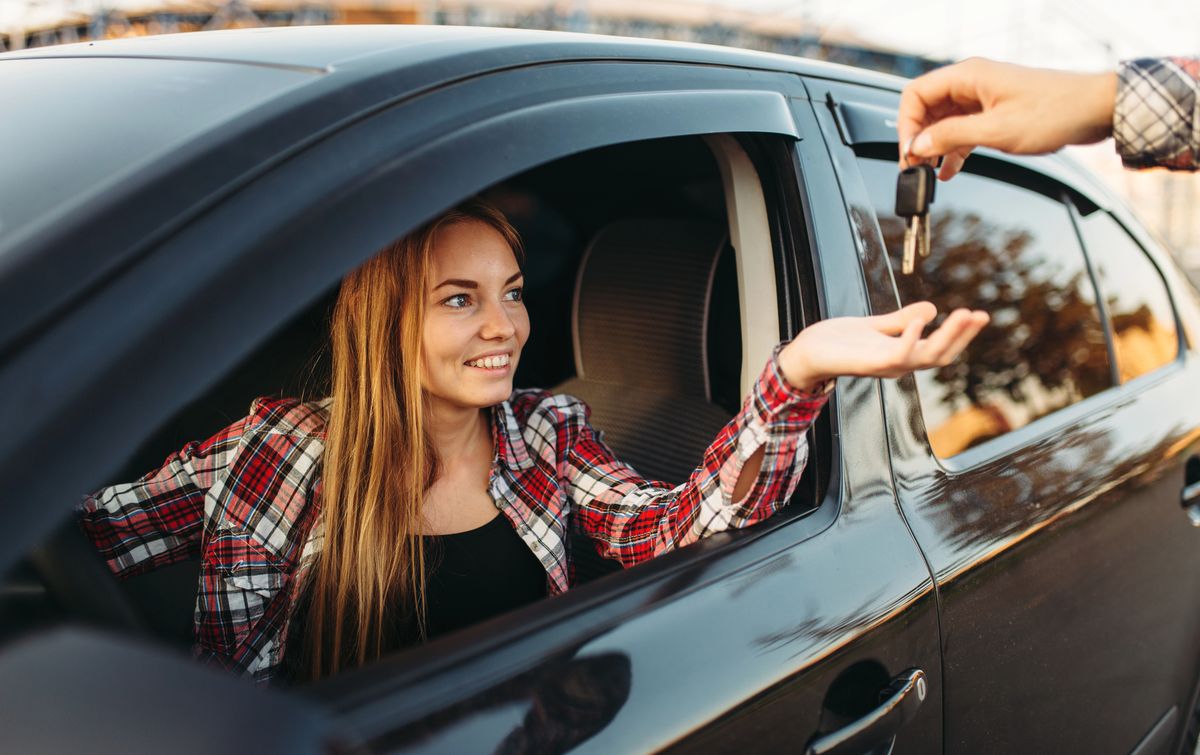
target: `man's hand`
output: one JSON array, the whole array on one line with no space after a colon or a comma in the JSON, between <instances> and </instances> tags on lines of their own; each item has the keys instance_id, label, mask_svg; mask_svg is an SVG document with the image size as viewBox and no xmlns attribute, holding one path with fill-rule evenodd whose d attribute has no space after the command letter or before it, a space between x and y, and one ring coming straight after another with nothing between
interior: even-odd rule
<instances>
[{"instance_id":1,"label":"man's hand","mask_svg":"<svg viewBox=\"0 0 1200 755\"><path fill-rule=\"evenodd\" d=\"M938 177L946 181L958 172L972 149L982 145L1015 154L1039 154L1053 152L1068 144L1085 144L1100 141L1111 134L1117 82L1115 73L1084 74L1026 67L975 58L932 71L912 81L903 90L897 123L901 169L917 163L928 162L945 157Z\"/></svg>"},{"instance_id":2,"label":"man's hand","mask_svg":"<svg viewBox=\"0 0 1200 755\"><path fill-rule=\"evenodd\" d=\"M779 360L785 379L795 388L811 391L826 380L842 376L897 377L916 370L946 365L953 361L989 321L987 312L963 309L955 310L938 329L925 338L921 337L924 327L936 317L936 308L931 302L917 302L887 315L837 318L821 321L806 328L781 351Z\"/></svg>"}]
</instances>

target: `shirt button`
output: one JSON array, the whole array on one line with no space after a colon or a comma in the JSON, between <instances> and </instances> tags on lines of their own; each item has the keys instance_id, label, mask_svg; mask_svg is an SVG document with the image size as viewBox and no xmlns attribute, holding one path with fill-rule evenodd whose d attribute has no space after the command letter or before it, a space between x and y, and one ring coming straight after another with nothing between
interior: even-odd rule
<instances>
[{"instance_id":1,"label":"shirt button","mask_svg":"<svg viewBox=\"0 0 1200 755\"><path fill-rule=\"evenodd\" d=\"M538 553L542 550L541 544L536 542L532 544L531 548L533 552Z\"/></svg>"}]
</instances>

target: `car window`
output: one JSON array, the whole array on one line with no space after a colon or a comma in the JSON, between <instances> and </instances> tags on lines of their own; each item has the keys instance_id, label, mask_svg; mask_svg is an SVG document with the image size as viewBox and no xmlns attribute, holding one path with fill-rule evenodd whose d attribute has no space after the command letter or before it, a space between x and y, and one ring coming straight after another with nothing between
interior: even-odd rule
<instances>
[{"instance_id":1,"label":"car window","mask_svg":"<svg viewBox=\"0 0 1200 755\"><path fill-rule=\"evenodd\" d=\"M1158 270L1143 250L1111 215L1101 210L1079 218L1080 230L1097 278L1097 283L1106 303L1112 330L1115 356L1122 383L1153 371L1173 361L1179 352L1175 317L1165 284Z\"/></svg>"},{"instance_id":2,"label":"car window","mask_svg":"<svg viewBox=\"0 0 1200 755\"><path fill-rule=\"evenodd\" d=\"M514 175L483 192L508 217L523 237L527 275L524 296L534 331L523 351L515 386L569 394L589 403L591 421L617 455L648 478L675 483L684 481L742 403L741 376L744 360L753 360L755 377L767 361L743 340L742 279L770 303L765 322L778 323L772 247L742 243L751 230L768 239L768 230L744 219L737 237L729 229L728 216L766 217L765 207L744 195L747 181L760 181L734 139L714 143L712 137L680 137L622 144L583 152ZM322 400L330 391L328 332L335 287L248 356L223 380L171 419L151 438L129 452L129 461L105 483L121 486L161 467L164 459L240 419L255 396ZM202 567L193 551L156 562L154 572L128 574L123 586L136 614L160 640L186 647L194 641L195 586ZM570 548L575 585L621 570L617 562L601 558L593 542L573 530ZM632 362L654 365L655 371L613 371ZM766 263L738 274L745 261L758 255ZM720 166L740 154L727 180ZM679 376L665 397L658 389L675 375ZM660 432L671 432L672 444L656 442ZM816 506L815 496L806 496L800 507ZM0 613L8 600L0 589ZM665 333L672 348L660 346Z\"/></svg>"},{"instance_id":3,"label":"car window","mask_svg":"<svg viewBox=\"0 0 1200 755\"><path fill-rule=\"evenodd\" d=\"M1113 384L1110 360L1095 294L1082 251L1065 204L1016 185L969 173L939 186L930 217L932 232L930 257L918 260L916 273L905 276L900 271L904 225L894 214L896 171L894 162L863 158L860 164L888 251L901 303L929 300L938 305L939 321L958 306L985 309L993 318L960 359L945 367L916 373L918 392L931 447L943 459L1016 429L1103 390Z\"/></svg>"}]
</instances>

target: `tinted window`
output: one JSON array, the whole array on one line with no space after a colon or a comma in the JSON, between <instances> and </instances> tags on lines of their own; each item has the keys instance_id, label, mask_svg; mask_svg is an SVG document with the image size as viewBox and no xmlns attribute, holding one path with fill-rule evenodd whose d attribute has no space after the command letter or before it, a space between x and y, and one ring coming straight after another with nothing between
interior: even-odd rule
<instances>
[{"instance_id":1,"label":"tinted window","mask_svg":"<svg viewBox=\"0 0 1200 755\"><path fill-rule=\"evenodd\" d=\"M1105 212L1097 211L1080 219L1082 234L1097 276L1098 284L1107 304L1114 337L1114 349L1122 383L1137 377L1173 361L1177 355L1178 345L1175 318L1163 279L1144 251L1112 217Z\"/></svg>"},{"instance_id":2,"label":"tinted window","mask_svg":"<svg viewBox=\"0 0 1200 755\"><path fill-rule=\"evenodd\" d=\"M918 392L932 447L943 458L1013 430L1107 388L1112 384L1110 361L1090 276L1066 206L1045 196L999 181L967 173L939 186L931 215L931 255L917 261L916 273L906 276L900 272L904 223L893 214L897 169L893 161L864 160L860 162L884 236L902 304L927 299L938 305L939 320L958 306L988 310L992 319L959 360L946 367L917 373Z\"/></svg>"}]
</instances>

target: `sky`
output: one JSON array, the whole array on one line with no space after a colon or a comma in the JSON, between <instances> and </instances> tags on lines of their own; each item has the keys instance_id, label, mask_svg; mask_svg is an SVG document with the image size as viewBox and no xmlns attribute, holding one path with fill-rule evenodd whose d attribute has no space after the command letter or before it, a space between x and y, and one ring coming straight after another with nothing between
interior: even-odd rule
<instances>
[{"instance_id":1,"label":"sky","mask_svg":"<svg viewBox=\"0 0 1200 755\"><path fill-rule=\"evenodd\" d=\"M958 59L976 54L1026 64L1085 69L1110 67L1123 58L1174 54L1200 54L1200 3L1195 0L1142 0L1136 3L1118 0L1005 0L999 3L976 0L922 0L907 3L884 0L709 0L710 3L780 14L792 18L810 18L823 26L840 26L895 48L940 59Z\"/></svg>"}]
</instances>

